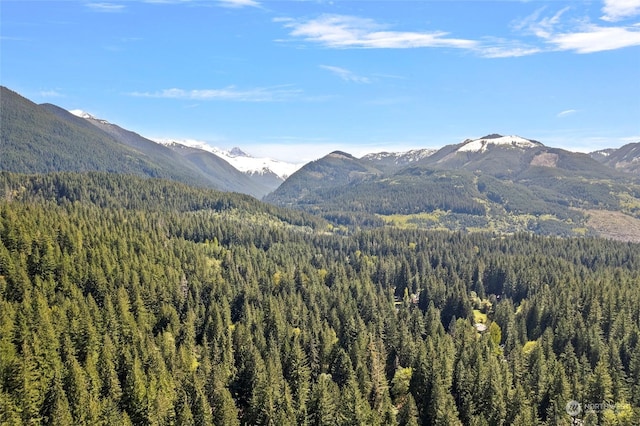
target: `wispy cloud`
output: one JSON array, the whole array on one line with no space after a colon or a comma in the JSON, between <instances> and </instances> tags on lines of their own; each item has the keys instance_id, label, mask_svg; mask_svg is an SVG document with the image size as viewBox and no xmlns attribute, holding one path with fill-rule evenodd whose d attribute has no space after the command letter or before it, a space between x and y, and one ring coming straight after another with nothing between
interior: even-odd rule
<instances>
[{"instance_id":1,"label":"wispy cloud","mask_svg":"<svg viewBox=\"0 0 640 426\"><path fill-rule=\"evenodd\" d=\"M143 0L144 3L157 4L179 4L190 3L194 3L194 0Z\"/></svg>"},{"instance_id":2,"label":"wispy cloud","mask_svg":"<svg viewBox=\"0 0 640 426\"><path fill-rule=\"evenodd\" d=\"M431 47L444 47L468 49L476 47L477 41L447 37L448 33L440 31L428 32L394 31L386 30L386 26L380 24L371 19L352 16L325 14L317 18L308 20L278 19L285 27L290 29L290 35L331 48L408 48Z\"/></svg>"},{"instance_id":3,"label":"wispy cloud","mask_svg":"<svg viewBox=\"0 0 640 426\"><path fill-rule=\"evenodd\" d=\"M491 39L487 38L482 45L480 45L474 49L476 53L485 58L506 58L527 56L542 52L542 49L538 47L529 45L516 41Z\"/></svg>"},{"instance_id":4,"label":"wispy cloud","mask_svg":"<svg viewBox=\"0 0 640 426\"><path fill-rule=\"evenodd\" d=\"M523 31L534 35L540 38L550 38L561 21L562 16L571 8L566 7L558 11L552 16L543 17L542 13L546 10L546 6L538 9L526 18L512 24L513 28L518 31Z\"/></svg>"},{"instance_id":5,"label":"wispy cloud","mask_svg":"<svg viewBox=\"0 0 640 426\"><path fill-rule=\"evenodd\" d=\"M613 50L640 45L640 29L638 25L625 26L621 25L613 26L604 26L591 23L587 18L575 19L563 18L571 8L565 7L551 16L542 16L545 8L539 9L531 15L515 25L515 29L534 35L544 42L547 47L545 50L571 51L581 54L594 53L609 50ZM627 12L623 12L622 4L636 3L640 4L640 0L623 1L619 0L613 0L609 3L617 3L618 16L622 16L623 13L630 14L633 9L627 8Z\"/></svg>"},{"instance_id":6,"label":"wispy cloud","mask_svg":"<svg viewBox=\"0 0 640 426\"><path fill-rule=\"evenodd\" d=\"M219 5L220 5L224 7L234 8L251 7L259 7L260 3L256 1L252 0L218 0Z\"/></svg>"},{"instance_id":7,"label":"wispy cloud","mask_svg":"<svg viewBox=\"0 0 640 426\"><path fill-rule=\"evenodd\" d=\"M557 34L549 38L549 42L555 45L561 50L572 50L581 54L598 52L618 49L635 46L640 46L640 27L603 27L595 25L587 25L582 29L575 32L570 32Z\"/></svg>"},{"instance_id":8,"label":"wispy cloud","mask_svg":"<svg viewBox=\"0 0 640 426\"><path fill-rule=\"evenodd\" d=\"M640 0L604 0L604 6L601 11L605 14L600 18L606 21L613 22L620 21L620 20L640 15Z\"/></svg>"},{"instance_id":9,"label":"wispy cloud","mask_svg":"<svg viewBox=\"0 0 640 426\"><path fill-rule=\"evenodd\" d=\"M96 12L109 13L119 12L125 9L125 5L121 4L101 2L99 3L87 3L87 7Z\"/></svg>"},{"instance_id":10,"label":"wispy cloud","mask_svg":"<svg viewBox=\"0 0 640 426\"><path fill-rule=\"evenodd\" d=\"M395 31L371 19L344 15L325 15L309 20L297 20L285 18L278 18L274 21L284 24L285 28L289 28L291 37L301 38L306 41L316 43L328 48L342 49L355 48L399 49L420 48L452 48L466 50L483 57L494 58L516 57L529 55L541 52L540 48L515 41L504 40L487 37L481 40L475 40L452 37L448 32L440 31Z\"/></svg>"},{"instance_id":11,"label":"wispy cloud","mask_svg":"<svg viewBox=\"0 0 640 426\"><path fill-rule=\"evenodd\" d=\"M129 94L135 97L156 98L175 99L198 100L215 100L245 102L274 102L290 100L298 97L302 94L302 90L290 88L290 86L279 86L273 87L255 88L243 90L238 89L232 86L221 89L202 89L188 90L176 88L166 89L155 92L134 92Z\"/></svg>"},{"instance_id":12,"label":"wispy cloud","mask_svg":"<svg viewBox=\"0 0 640 426\"><path fill-rule=\"evenodd\" d=\"M347 69L335 66L324 65L320 65L320 67L331 72L339 77L343 80L349 82L369 84L371 81L369 78L358 75L351 71Z\"/></svg>"},{"instance_id":13,"label":"wispy cloud","mask_svg":"<svg viewBox=\"0 0 640 426\"><path fill-rule=\"evenodd\" d=\"M545 16L547 6L537 10L530 16L512 25L513 29L523 35L535 35L534 42L517 39L507 40L486 36L475 40L455 37L444 31L396 31L372 19L346 15L325 14L315 18L302 20L287 18L277 18L273 21L280 23L289 30L289 36L329 48L338 49L370 48L385 49L434 48L453 48L467 51L486 58L498 58L521 57L551 51L571 51L581 54L613 50L640 45L640 24L607 26L592 24L587 18L571 19L566 17L572 7L566 7ZM611 21L640 14L640 0L606 0L603 19Z\"/></svg>"},{"instance_id":14,"label":"wispy cloud","mask_svg":"<svg viewBox=\"0 0 640 426\"><path fill-rule=\"evenodd\" d=\"M191 5L204 6L208 7L217 5L218 6L230 8L257 7L261 7L261 3L255 0L142 0L146 3L157 4L187 4Z\"/></svg>"},{"instance_id":15,"label":"wispy cloud","mask_svg":"<svg viewBox=\"0 0 640 426\"><path fill-rule=\"evenodd\" d=\"M557 116L559 118L565 117L577 113L577 110L573 109L567 109L569 110L565 110L558 113Z\"/></svg>"},{"instance_id":16,"label":"wispy cloud","mask_svg":"<svg viewBox=\"0 0 640 426\"><path fill-rule=\"evenodd\" d=\"M40 94L41 97L50 98L64 97L64 95L58 91L56 90L43 90L45 91L41 91Z\"/></svg>"}]
</instances>

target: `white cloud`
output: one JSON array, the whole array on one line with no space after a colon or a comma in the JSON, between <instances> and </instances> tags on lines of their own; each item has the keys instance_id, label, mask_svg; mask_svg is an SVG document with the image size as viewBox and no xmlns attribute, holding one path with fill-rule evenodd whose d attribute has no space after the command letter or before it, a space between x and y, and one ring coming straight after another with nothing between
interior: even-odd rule
<instances>
[{"instance_id":1,"label":"white cloud","mask_svg":"<svg viewBox=\"0 0 640 426\"><path fill-rule=\"evenodd\" d=\"M345 81L357 83L362 83L366 84L371 82L370 78L360 76L349 70L340 67L325 65L320 65L320 67L329 71L336 75Z\"/></svg>"},{"instance_id":2,"label":"white cloud","mask_svg":"<svg viewBox=\"0 0 640 426\"><path fill-rule=\"evenodd\" d=\"M627 47L640 46L640 28L636 27L603 27L595 25L589 25L580 31L564 33L553 35L548 41L556 46L561 50L572 50L578 53L584 54L610 50L614 50Z\"/></svg>"},{"instance_id":3,"label":"white cloud","mask_svg":"<svg viewBox=\"0 0 640 426\"><path fill-rule=\"evenodd\" d=\"M487 38L483 40L474 40L450 37L448 32L440 31L427 32L421 31L393 31L372 19L341 15L325 15L305 21L299 21L288 18L278 18L273 21L282 23L284 27L289 28L291 36L301 38L307 41L314 42L329 48L369 48L392 49L425 48L453 48L466 50L487 58L500 58L525 56L541 52L540 48L523 44L519 42Z\"/></svg>"},{"instance_id":4,"label":"white cloud","mask_svg":"<svg viewBox=\"0 0 640 426\"><path fill-rule=\"evenodd\" d=\"M157 4L175 4L186 3L190 3L193 1L191 0L143 0L144 3Z\"/></svg>"},{"instance_id":5,"label":"white cloud","mask_svg":"<svg viewBox=\"0 0 640 426\"><path fill-rule=\"evenodd\" d=\"M520 45L519 43L507 43L488 45L480 46L475 50L482 56L488 58L503 58L527 56L541 52L543 50L535 46Z\"/></svg>"},{"instance_id":6,"label":"white cloud","mask_svg":"<svg viewBox=\"0 0 640 426\"><path fill-rule=\"evenodd\" d=\"M517 30L521 30L526 33L534 35L545 42L549 46L546 50L574 51L575 53L584 54L618 49L640 45L640 29L639 25L625 26L603 26L590 23L588 18L575 19L563 18L570 9L566 7L549 17L540 17L545 8L539 9L531 15L513 26ZM639 3L640 0L632 0Z\"/></svg>"},{"instance_id":7,"label":"white cloud","mask_svg":"<svg viewBox=\"0 0 640 426\"><path fill-rule=\"evenodd\" d=\"M565 110L558 113L557 116L559 118L575 114L578 111L574 109L567 109L569 110Z\"/></svg>"},{"instance_id":8,"label":"white cloud","mask_svg":"<svg viewBox=\"0 0 640 426\"><path fill-rule=\"evenodd\" d=\"M45 90L40 92L40 96L43 97L47 98L54 97L64 97L64 95L58 91L56 90Z\"/></svg>"},{"instance_id":9,"label":"white cloud","mask_svg":"<svg viewBox=\"0 0 640 426\"><path fill-rule=\"evenodd\" d=\"M218 0L218 1L221 6L233 8L252 7L256 7L260 6L260 3L256 1L252 0Z\"/></svg>"},{"instance_id":10,"label":"white cloud","mask_svg":"<svg viewBox=\"0 0 640 426\"><path fill-rule=\"evenodd\" d=\"M185 4L201 6L208 7L214 5L230 8L256 7L260 7L261 3L255 0L141 0L145 3L154 4Z\"/></svg>"},{"instance_id":11,"label":"white cloud","mask_svg":"<svg viewBox=\"0 0 640 426\"><path fill-rule=\"evenodd\" d=\"M605 14L600 18L606 21L613 22L638 15L640 15L640 0L604 0L604 6L601 11Z\"/></svg>"},{"instance_id":12,"label":"white cloud","mask_svg":"<svg viewBox=\"0 0 640 426\"><path fill-rule=\"evenodd\" d=\"M246 102L272 102L289 100L298 97L303 92L298 89L287 88L288 86L279 86L273 87L257 88L242 90L236 89L233 85L222 89L206 89L188 90L176 88L166 89L155 92L134 92L129 95L137 97L174 99L201 100L220 100Z\"/></svg>"},{"instance_id":13,"label":"white cloud","mask_svg":"<svg viewBox=\"0 0 640 426\"><path fill-rule=\"evenodd\" d=\"M519 30L523 30L540 38L550 38L555 31L555 29L561 22L561 17L571 8L567 7L560 10L550 17L545 17L541 18L542 12L547 8L543 7L538 9L528 17L520 21L513 24L514 29Z\"/></svg>"},{"instance_id":14,"label":"white cloud","mask_svg":"<svg viewBox=\"0 0 640 426\"><path fill-rule=\"evenodd\" d=\"M275 22L282 22L285 27L291 29L290 35L303 38L308 41L315 42L330 48L404 48L443 47L471 49L477 46L477 41L454 38L449 38L447 32L421 32L387 31L384 26L370 19L343 15L331 15L325 14L315 19L300 21L279 18Z\"/></svg>"},{"instance_id":15,"label":"white cloud","mask_svg":"<svg viewBox=\"0 0 640 426\"><path fill-rule=\"evenodd\" d=\"M325 47L338 49L359 48L399 49L416 48L453 48L466 50L487 58L503 58L527 56L547 51L571 51L581 54L613 50L640 45L640 25L620 26L604 26L591 24L587 18L571 19L566 17L573 7L565 7L548 16L543 16L544 8L540 8L528 17L512 25L513 29L535 36L539 40L536 45L517 40L508 40L485 37L475 40L451 37L447 31L395 31L371 19L345 15L325 14L313 19L299 20L288 18L276 18L273 22L278 22L290 30L290 36L319 44ZM609 20L640 14L640 0L607 0L604 9Z\"/></svg>"},{"instance_id":16,"label":"white cloud","mask_svg":"<svg viewBox=\"0 0 640 426\"><path fill-rule=\"evenodd\" d=\"M88 3L87 6L94 11L99 12L104 12L109 13L118 12L122 11L125 7L124 5L120 4L101 2L103 3Z\"/></svg>"}]
</instances>

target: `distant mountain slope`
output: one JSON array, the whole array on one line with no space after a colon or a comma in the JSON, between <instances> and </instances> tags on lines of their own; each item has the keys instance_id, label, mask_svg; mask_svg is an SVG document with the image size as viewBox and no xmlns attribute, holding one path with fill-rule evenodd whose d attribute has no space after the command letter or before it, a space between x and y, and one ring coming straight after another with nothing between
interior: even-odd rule
<instances>
[{"instance_id":1,"label":"distant mountain slope","mask_svg":"<svg viewBox=\"0 0 640 426\"><path fill-rule=\"evenodd\" d=\"M64 170L75 170L80 171L95 170L124 173L152 174L155 168L153 164L136 153L132 148L121 145L108 135L83 120L68 113L66 118L61 118L64 110L54 111L50 107L40 106L1 86L0 91L0 111L1 115L0 138L2 142L2 151L0 167L4 170L27 173L40 173Z\"/></svg>"},{"instance_id":2,"label":"distant mountain slope","mask_svg":"<svg viewBox=\"0 0 640 426\"><path fill-rule=\"evenodd\" d=\"M368 162L373 166L386 171L396 170L418 162L428 157L438 151L434 149L414 149L404 152L381 152L368 154L362 157L361 160Z\"/></svg>"},{"instance_id":3,"label":"distant mountain slope","mask_svg":"<svg viewBox=\"0 0 640 426\"><path fill-rule=\"evenodd\" d=\"M266 188L265 194L274 190L278 187L292 174L302 166L302 164L289 163L269 158L258 158L246 153L239 148L235 147L228 151L222 150L214 150L213 152L218 156L224 159L236 168L244 173L252 180L258 184Z\"/></svg>"},{"instance_id":4,"label":"distant mountain slope","mask_svg":"<svg viewBox=\"0 0 640 426\"><path fill-rule=\"evenodd\" d=\"M366 161L360 160L347 153L335 151L322 158L305 165L291 176L273 192L265 197L265 201L277 204L288 205L299 202L308 203L310 199L318 196L322 190L337 188L373 177L382 175L382 171L370 165Z\"/></svg>"},{"instance_id":5,"label":"distant mountain slope","mask_svg":"<svg viewBox=\"0 0 640 426\"><path fill-rule=\"evenodd\" d=\"M458 149L458 152L484 152L493 147L502 147L523 149L544 146L539 142L523 138L516 135L511 135L505 136L498 134L492 134L478 139L464 141Z\"/></svg>"},{"instance_id":6,"label":"distant mountain slope","mask_svg":"<svg viewBox=\"0 0 640 426\"><path fill-rule=\"evenodd\" d=\"M539 142L517 137L490 136L447 146L407 167L398 169L372 166L376 159L367 156L360 161L345 153L333 153L302 168L265 199L276 204L295 207L319 214L341 225L381 224L386 223L409 227L491 230L506 232L529 230L540 234L571 235L597 234L599 230L596 221L587 222L587 211L606 211L617 212L640 224L640 184L632 175L620 173L593 160L590 156L547 147ZM607 231L612 236L620 235Z\"/></svg>"},{"instance_id":7,"label":"distant mountain slope","mask_svg":"<svg viewBox=\"0 0 640 426\"><path fill-rule=\"evenodd\" d=\"M2 86L0 94L1 114L0 139L2 143L2 154L0 158L0 170L24 173L42 173L58 171L102 171L164 178L199 186L245 193L258 197L264 195L269 189L256 183L247 176L213 154L206 153L206 159L186 157L164 146L108 122L77 112L78 116L52 104L38 105Z\"/></svg>"},{"instance_id":8,"label":"distant mountain slope","mask_svg":"<svg viewBox=\"0 0 640 426\"><path fill-rule=\"evenodd\" d=\"M604 163L607 157L617 150L613 148L606 148L608 149L604 149L591 152L589 154L592 158L599 162Z\"/></svg>"},{"instance_id":9,"label":"distant mountain slope","mask_svg":"<svg viewBox=\"0 0 640 426\"><path fill-rule=\"evenodd\" d=\"M245 174L235 168L223 159L209 152L189 147L174 145L163 147L167 148L180 157L191 167L196 169L208 180L214 183L215 187L230 191L238 192L248 194L260 198L270 191L270 188L255 181ZM163 145L155 144L159 146Z\"/></svg>"},{"instance_id":10,"label":"distant mountain slope","mask_svg":"<svg viewBox=\"0 0 640 426\"><path fill-rule=\"evenodd\" d=\"M195 140L186 140L158 139L157 142L170 147L175 145L191 147L212 153L226 161L238 170L246 174L255 182L259 185L268 188L264 193L269 192L275 189L286 179L303 165L302 163L290 163L266 157L255 157L245 152L236 146L230 150L225 150L213 147L204 142Z\"/></svg>"},{"instance_id":11,"label":"distant mountain slope","mask_svg":"<svg viewBox=\"0 0 640 426\"><path fill-rule=\"evenodd\" d=\"M489 174L496 177L514 179L535 176L536 172L548 173L553 169L553 174L560 175L572 175L577 172L584 177L588 176L613 178L620 175L596 161L586 154L572 152L556 148L547 147L540 142L516 136L503 136L495 134L472 140L467 140L459 144L446 146L422 161L418 164L441 169L460 169ZM546 168L543 172L538 168Z\"/></svg>"},{"instance_id":12,"label":"distant mountain slope","mask_svg":"<svg viewBox=\"0 0 640 426\"><path fill-rule=\"evenodd\" d=\"M178 172L185 170L197 176L200 181L203 177L208 182L208 186L224 190L249 194L259 198L270 191L269 187L262 185L235 168L225 160L214 154L205 151L194 149L173 149L143 137L136 133L123 129L118 126L84 113L83 118L110 135L120 142L140 151L153 159L156 163L166 165L167 168L172 168ZM179 181L186 181L183 179L171 177L171 179Z\"/></svg>"},{"instance_id":13,"label":"distant mountain slope","mask_svg":"<svg viewBox=\"0 0 640 426\"><path fill-rule=\"evenodd\" d=\"M224 159L239 170L248 174L262 174L276 176L280 179L280 183L286 179L304 164L298 163L290 163L266 157L255 157L245 152L237 147L235 147L230 150L213 149L211 152Z\"/></svg>"},{"instance_id":14,"label":"distant mountain slope","mask_svg":"<svg viewBox=\"0 0 640 426\"><path fill-rule=\"evenodd\" d=\"M617 170L636 174L640 174L640 142L636 142L625 145L617 149L612 149L602 150L591 153L591 157L604 164Z\"/></svg>"}]
</instances>

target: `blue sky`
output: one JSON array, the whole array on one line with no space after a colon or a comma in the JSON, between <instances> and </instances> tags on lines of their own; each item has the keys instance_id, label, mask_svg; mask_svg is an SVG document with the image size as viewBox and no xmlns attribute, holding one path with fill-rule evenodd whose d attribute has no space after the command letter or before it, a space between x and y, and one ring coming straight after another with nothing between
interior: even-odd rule
<instances>
[{"instance_id":1,"label":"blue sky","mask_svg":"<svg viewBox=\"0 0 640 426\"><path fill-rule=\"evenodd\" d=\"M588 151L640 141L640 0L566 1L362 1L155 0L143 1L61 1L1 0L0 83L38 103L49 102L68 109L81 109L148 137L200 140L222 148L240 147L254 155L306 162L338 148L356 155L385 150L390 151L442 146L491 133L515 134L571 150Z\"/></svg>"}]
</instances>

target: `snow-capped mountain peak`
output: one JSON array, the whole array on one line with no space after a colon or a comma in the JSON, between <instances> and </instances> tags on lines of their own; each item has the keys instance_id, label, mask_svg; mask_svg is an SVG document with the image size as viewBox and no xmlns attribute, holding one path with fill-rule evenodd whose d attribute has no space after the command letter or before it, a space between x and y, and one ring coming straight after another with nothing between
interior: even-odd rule
<instances>
[{"instance_id":1,"label":"snow-capped mountain peak","mask_svg":"<svg viewBox=\"0 0 640 426\"><path fill-rule=\"evenodd\" d=\"M406 165L418 161L431 155L438 150L432 149L413 149L405 152L384 152L372 153L365 155L362 159L373 161L391 161L397 165Z\"/></svg>"},{"instance_id":2,"label":"snow-capped mountain peak","mask_svg":"<svg viewBox=\"0 0 640 426\"><path fill-rule=\"evenodd\" d=\"M459 152L484 152L488 149L490 145L497 145L505 147L510 147L523 149L541 146L539 142L534 141L514 135L505 136L494 134L477 139L464 141L462 146L456 150Z\"/></svg>"},{"instance_id":3,"label":"snow-capped mountain peak","mask_svg":"<svg viewBox=\"0 0 640 426\"><path fill-rule=\"evenodd\" d=\"M76 109L72 110L69 110L68 112L80 118L86 119L89 120L94 120L100 122L104 124L109 124L109 122L105 120L101 119L100 119L85 111L80 109Z\"/></svg>"},{"instance_id":4,"label":"snow-capped mountain peak","mask_svg":"<svg viewBox=\"0 0 640 426\"><path fill-rule=\"evenodd\" d=\"M80 109L75 109L73 110L69 110L70 113L78 117L88 119L95 119L95 117L89 113Z\"/></svg>"},{"instance_id":5,"label":"snow-capped mountain peak","mask_svg":"<svg viewBox=\"0 0 640 426\"><path fill-rule=\"evenodd\" d=\"M228 151L227 150L227 154L231 157L250 157L252 156L248 154L242 150L238 147L235 147Z\"/></svg>"},{"instance_id":6,"label":"snow-capped mountain peak","mask_svg":"<svg viewBox=\"0 0 640 426\"><path fill-rule=\"evenodd\" d=\"M409 162L414 162L430 156L436 152L436 149L412 149L398 156L405 158Z\"/></svg>"},{"instance_id":7,"label":"snow-capped mountain peak","mask_svg":"<svg viewBox=\"0 0 640 426\"><path fill-rule=\"evenodd\" d=\"M274 174L284 180L304 165L304 163L290 163L266 157L260 158L254 157L237 147L227 150L214 147L202 141L190 140L154 139L155 141L164 145L168 145L177 144L199 149L210 152L220 157L226 161L239 171L252 175L263 175Z\"/></svg>"}]
</instances>

